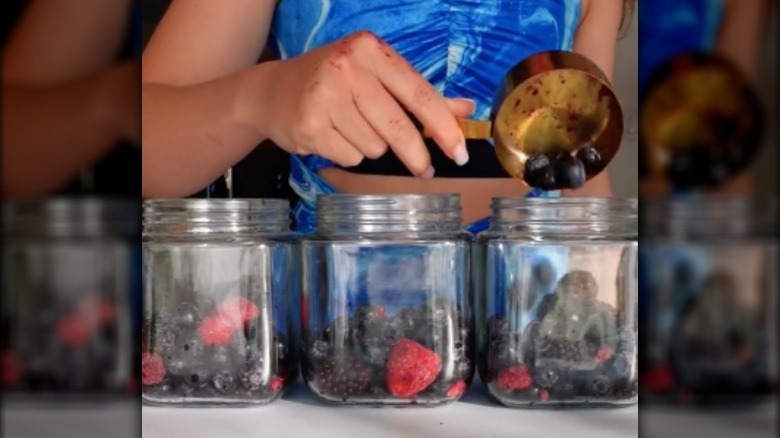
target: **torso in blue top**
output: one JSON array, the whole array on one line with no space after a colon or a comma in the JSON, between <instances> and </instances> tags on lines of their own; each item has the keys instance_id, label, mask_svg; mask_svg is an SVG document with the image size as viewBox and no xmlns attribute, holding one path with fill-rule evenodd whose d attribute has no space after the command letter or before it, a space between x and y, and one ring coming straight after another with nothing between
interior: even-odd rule
<instances>
[{"instance_id":1,"label":"torso in blue top","mask_svg":"<svg viewBox=\"0 0 780 438\"><path fill-rule=\"evenodd\" d=\"M270 40L282 59L291 58L361 30L370 30L389 43L446 97L463 97L473 99L478 103L474 118L488 119L494 94L505 73L516 63L533 54L547 50L571 50L581 13L581 0L298 0L282 0L276 10ZM317 156L292 156L290 184L303 200L295 209L297 228L301 231L309 231L313 225L314 203L317 195L335 191L317 175L316 170L336 165Z\"/></svg>"},{"instance_id":2,"label":"torso in blue top","mask_svg":"<svg viewBox=\"0 0 780 438\"><path fill-rule=\"evenodd\" d=\"M644 90L645 85L653 71L661 64L676 55L687 52L710 52L715 46L724 15L724 0L647 0L640 2L641 12L638 19L639 53L639 80L640 90Z\"/></svg>"}]
</instances>

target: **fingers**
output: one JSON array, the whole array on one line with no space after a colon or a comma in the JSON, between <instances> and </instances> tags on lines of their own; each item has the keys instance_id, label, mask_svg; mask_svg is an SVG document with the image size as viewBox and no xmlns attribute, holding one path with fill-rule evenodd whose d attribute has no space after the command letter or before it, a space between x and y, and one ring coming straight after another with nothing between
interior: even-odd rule
<instances>
[{"instance_id":1,"label":"fingers","mask_svg":"<svg viewBox=\"0 0 780 438\"><path fill-rule=\"evenodd\" d=\"M421 135L403 109L387 92L380 83L367 74L357 79L353 92L353 98L359 111L365 119L393 150L396 155L415 176L426 178L433 178L434 170L430 163L430 157Z\"/></svg>"},{"instance_id":2,"label":"fingers","mask_svg":"<svg viewBox=\"0 0 780 438\"><path fill-rule=\"evenodd\" d=\"M331 121L335 129L348 141L366 157L372 159L376 159L384 155L388 147L387 143L364 118L353 101L338 106L338 109L331 114Z\"/></svg>"},{"instance_id":3,"label":"fingers","mask_svg":"<svg viewBox=\"0 0 780 438\"><path fill-rule=\"evenodd\" d=\"M463 98L450 98L446 99L446 103L454 115L459 118L467 118L473 115L476 109L476 104L474 100Z\"/></svg>"},{"instance_id":4,"label":"fingers","mask_svg":"<svg viewBox=\"0 0 780 438\"><path fill-rule=\"evenodd\" d=\"M351 167L356 166L362 162L364 155L360 150L335 129L328 129L322 136L317 149L323 151L323 155L327 156L331 160L344 167Z\"/></svg>"},{"instance_id":5,"label":"fingers","mask_svg":"<svg viewBox=\"0 0 780 438\"><path fill-rule=\"evenodd\" d=\"M421 122L444 152L458 164L464 164L468 159L465 144L465 139L455 116L443 96L402 57L385 43L379 54L370 61L371 69L383 86Z\"/></svg>"}]
</instances>

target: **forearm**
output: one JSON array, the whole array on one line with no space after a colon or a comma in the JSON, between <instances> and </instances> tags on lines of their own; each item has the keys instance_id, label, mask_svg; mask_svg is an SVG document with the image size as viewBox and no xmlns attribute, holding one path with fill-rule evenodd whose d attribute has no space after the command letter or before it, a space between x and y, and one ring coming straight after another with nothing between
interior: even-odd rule
<instances>
[{"instance_id":1,"label":"forearm","mask_svg":"<svg viewBox=\"0 0 780 438\"><path fill-rule=\"evenodd\" d=\"M3 50L3 80L29 84L52 84L74 79L108 66L115 58L128 27L128 18L132 0L36 0L31 2Z\"/></svg>"},{"instance_id":2,"label":"forearm","mask_svg":"<svg viewBox=\"0 0 780 438\"><path fill-rule=\"evenodd\" d=\"M2 91L3 104L2 189L4 196L19 197L35 196L49 193L69 183L83 170L95 162L119 141L122 135L110 124L105 106L99 93L100 82L90 78L52 87L33 87L5 84Z\"/></svg>"},{"instance_id":3,"label":"forearm","mask_svg":"<svg viewBox=\"0 0 780 438\"><path fill-rule=\"evenodd\" d=\"M262 124L262 114L257 110L263 98L263 88L268 86L270 63L264 63L247 70L197 85L187 86L174 86L155 84L144 84L142 94L142 118L143 196L148 197L172 197L185 196L203 188L239 161L266 138Z\"/></svg>"}]
</instances>

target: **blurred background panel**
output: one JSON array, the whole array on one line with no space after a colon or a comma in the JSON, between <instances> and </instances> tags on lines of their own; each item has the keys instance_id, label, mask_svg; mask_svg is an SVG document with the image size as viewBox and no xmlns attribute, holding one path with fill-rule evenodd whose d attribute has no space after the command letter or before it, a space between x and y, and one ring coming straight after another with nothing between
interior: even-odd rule
<instances>
[{"instance_id":1,"label":"blurred background panel","mask_svg":"<svg viewBox=\"0 0 780 438\"><path fill-rule=\"evenodd\" d=\"M4 2L2 18L2 158L2 214L0 232L3 241L0 268L2 306L0 338L3 378L3 435L11 437L134 436L138 433L140 362L136 348L140 341L140 193L141 189L140 94L141 1L131 0L12 0Z\"/></svg>"},{"instance_id":2,"label":"blurred background panel","mask_svg":"<svg viewBox=\"0 0 780 438\"><path fill-rule=\"evenodd\" d=\"M777 437L778 329L777 298L778 277L777 158L777 1L694 0L647 0L639 2L639 80L640 260L640 399L641 436Z\"/></svg>"}]
</instances>

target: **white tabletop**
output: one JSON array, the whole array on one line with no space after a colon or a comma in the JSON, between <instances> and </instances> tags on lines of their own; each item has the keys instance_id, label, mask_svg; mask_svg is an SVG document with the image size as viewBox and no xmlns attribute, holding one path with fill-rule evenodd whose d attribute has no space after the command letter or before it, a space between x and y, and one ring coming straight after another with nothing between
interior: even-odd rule
<instances>
[{"instance_id":1,"label":"white tabletop","mask_svg":"<svg viewBox=\"0 0 780 438\"><path fill-rule=\"evenodd\" d=\"M447 437L452 438L510 438L544 436L551 437L578 437L621 438L638 436L638 406L613 409L563 410L521 410L502 407L489 398L483 386L477 381L459 402L432 408L417 407L405 408L335 407L320 404L301 383L283 398L263 407L251 408L204 408L194 409L142 407L142 433L145 438L239 437L332 438L417 438Z\"/></svg>"}]
</instances>

